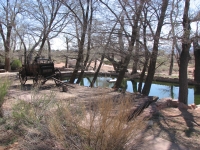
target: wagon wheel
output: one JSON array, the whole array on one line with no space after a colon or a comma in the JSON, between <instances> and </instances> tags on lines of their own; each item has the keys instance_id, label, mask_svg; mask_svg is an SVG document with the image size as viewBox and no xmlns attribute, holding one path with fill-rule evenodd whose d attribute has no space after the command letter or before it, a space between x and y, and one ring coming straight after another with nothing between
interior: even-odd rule
<instances>
[{"instance_id":1,"label":"wagon wheel","mask_svg":"<svg viewBox=\"0 0 200 150\"><path fill-rule=\"evenodd\" d=\"M40 75L35 75L34 79L33 77L33 82L34 86L37 85L35 86L40 86L42 82L42 76Z\"/></svg>"},{"instance_id":2,"label":"wagon wheel","mask_svg":"<svg viewBox=\"0 0 200 150\"><path fill-rule=\"evenodd\" d=\"M27 80L27 78L25 68L21 68L19 72L19 78L21 85L25 85L25 84Z\"/></svg>"},{"instance_id":3,"label":"wagon wheel","mask_svg":"<svg viewBox=\"0 0 200 150\"><path fill-rule=\"evenodd\" d=\"M60 85L60 82L58 82L61 80L61 73L59 69L55 69L55 78L58 79L59 81L55 80L54 81L57 87L58 86Z\"/></svg>"}]
</instances>

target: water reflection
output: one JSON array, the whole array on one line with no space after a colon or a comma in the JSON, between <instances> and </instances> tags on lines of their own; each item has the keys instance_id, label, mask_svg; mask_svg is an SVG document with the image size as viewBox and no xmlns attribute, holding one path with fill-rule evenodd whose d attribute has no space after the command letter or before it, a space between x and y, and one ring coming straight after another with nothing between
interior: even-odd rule
<instances>
[{"instance_id":1,"label":"water reflection","mask_svg":"<svg viewBox=\"0 0 200 150\"><path fill-rule=\"evenodd\" d=\"M160 82L155 82L151 85L151 89L149 95L150 96L157 96L161 99L162 98L170 97L174 99L178 99L179 86L177 84L173 84ZM189 86L188 91L188 104L193 104L191 103L200 104L200 86ZM138 89L139 82L134 80L128 80L124 79L122 83L122 89L124 89L129 92L134 93L132 92L137 92L137 87ZM94 85L94 87L107 87L112 88L114 85L114 83L109 83L108 81L116 78L108 77L98 77ZM81 81L80 85L86 86L90 86L91 80L92 82L93 77L86 77ZM75 81L76 83L76 80Z\"/></svg>"}]
</instances>

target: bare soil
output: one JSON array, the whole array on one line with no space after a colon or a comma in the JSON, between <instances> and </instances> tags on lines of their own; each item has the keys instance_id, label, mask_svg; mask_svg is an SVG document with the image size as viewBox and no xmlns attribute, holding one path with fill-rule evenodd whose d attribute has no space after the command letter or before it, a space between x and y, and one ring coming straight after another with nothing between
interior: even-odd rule
<instances>
[{"instance_id":1,"label":"bare soil","mask_svg":"<svg viewBox=\"0 0 200 150\"><path fill-rule=\"evenodd\" d=\"M176 150L186 149L191 150L196 150L200 149L200 108L192 109L185 109L169 107L165 106L143 123L146 123L146 128L139 133L129 144L128 149L133 150L139 150L147 149L152 150L156 149L169 150L173 149ZM77 85L72 85L73 87L69 86L67 92L62 92L62 88L56 87L53 81L48 81L45 85L41 87L38 93L40 95L48 94L51 90L57 95L55 100L64 101L71 101L87 105L88 101L97 99L102 97L103 94L106 97L117 97L122 94L111 89L107 88L94 88L84 87ZM32 81L28 81L25 87L22 88L18 80L14 75L13 78L14 81L11 86L6 97L6 100L3 106L4 115L5 119L11 117L13 105L17 103L19 100L31 101ZM11 150L19 149L19 145L23 142L23 136L16 134L14 130L10 128L8 123L1 123L0 121L0 150ZM149 109L146 109L140 116L145 118L151 114L151 110L149 105ZM112 66L103 65L101 71L108 71L112 70ZM56 67L62 67L65 65L62 63L54 65ZM129 95L129 93L125 93L125 95ZM2 80L2 74L0 77Z\"/></svg>"}]
</instances>

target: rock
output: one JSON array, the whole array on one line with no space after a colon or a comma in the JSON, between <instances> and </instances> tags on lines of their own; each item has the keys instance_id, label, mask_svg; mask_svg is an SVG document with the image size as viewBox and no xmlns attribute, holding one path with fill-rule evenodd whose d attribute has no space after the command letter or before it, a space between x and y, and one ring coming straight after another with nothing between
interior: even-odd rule
<instances>
[{"instance_id":1,"label":"rock","mask_svg":"<svg viewBox=\"0 0 200 150\"><path fill-rule=\"evenodd\" d=\"M172 99L170 98L164 98L156 102L157 109L160 110L164 108L171 107L171 103Z\"/></svg>"},{"instance_id":2,"label":"rock","mask_svg":"<svg viewBox=\"0 0 200 150\"><path fill-rule=\"evenodd\" d=\"M188 105L189 109L196 109L197 108L196 104L193 103L193 104Z\"/></svg>"},{"instance_id":3,"label":"rock","mask_svg":"<svg viewBox=\"0 0 200 150\"><path fill-rule=\"evenodd\" d=\"M67 86L65 85L62 86L62 91L65 92L69 91L68 90Z\"/></svg>"},{"instance_id":4,"label":"rock","mask_svg":"<svg viewBox=\"0 0 200 150\"><path fill-rule=\"evenodd\" d=\"M153 120L149 120L147 124L148 127L152 127L154 123Z\"/></svg>"},{"instance_id":5,"label":"rock","mask_svg":"<svg viewBox=\"0 0 200 150\"><path fill-rule=\"evenodd\" d=\"M177 99L172 99L170 102L170 107L177 108L178 107L178 103L179 103Z\"/></svg>"}]
</instances>

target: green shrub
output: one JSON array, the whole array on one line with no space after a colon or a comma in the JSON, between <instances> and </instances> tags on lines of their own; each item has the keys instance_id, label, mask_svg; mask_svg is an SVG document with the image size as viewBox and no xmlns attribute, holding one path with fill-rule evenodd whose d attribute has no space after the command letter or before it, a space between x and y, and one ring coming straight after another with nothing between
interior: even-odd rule
<instances>
[{"instance_id":1,"label":"green shrub","mask_svg":"<svg viewBox=\"0 0 200 150\"><path fill-rule=\"evenodd\" d=\"M10 85L10 83L7 79L3 80L1 78L0 83L0 117L3 117L2 110L2 106L5 100L4 98L7 93L8 89Z\"/></svg>"},{"instance_id":2,"label":"green shrub","mask_svg":"<svg viewBox=\"0 0 200 150\"><path fill-rule=\"evenodd\" d=\"M39 124L42 119L43 119L46 112L51 106L53 102L54 97L54 93L52 92L48 94L50 95L39 95L37 89L35 89L32 94L31 96L31 100L28 102L21 100L16 104L14 105L12 114L13 118L15 121L16 125L18 125L23 124L28 126L35 125Z\"/></svg>"},{"instance_id":3,"label":"green shrub","mask_svg":"<svg viewBox=\"0 0 200 150\"><path fill-rule=\"evenodd\" d=\"M18 68L22 67L22 64L20 60L16 59L12 61L11 65L11 69L14 70L18 69Z\"/></svg>"}]
</instances>

